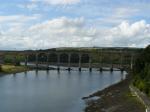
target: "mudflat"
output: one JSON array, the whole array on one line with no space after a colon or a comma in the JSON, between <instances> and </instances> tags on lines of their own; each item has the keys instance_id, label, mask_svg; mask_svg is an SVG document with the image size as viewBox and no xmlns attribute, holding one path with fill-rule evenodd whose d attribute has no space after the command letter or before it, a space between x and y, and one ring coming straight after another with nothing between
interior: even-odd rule
<instances>
[{"instance_id":1,"label":"mudflat","mask_svg":"<svg viewBox=\"0 0 150 112\"><path fill-rule=\"evenodd\" d=\"M84 111L87 112L145 112L145 108L143 104L137 99L137 97L132 95L130 91L129 86L131 81L131 77L129 74L126 79L105 89L101 91L99 91L87 97L82 98L85 100L87 106L86 107ZM93 98L97 97L96 98L96 99Z\"/></svg>"}]
</instances>

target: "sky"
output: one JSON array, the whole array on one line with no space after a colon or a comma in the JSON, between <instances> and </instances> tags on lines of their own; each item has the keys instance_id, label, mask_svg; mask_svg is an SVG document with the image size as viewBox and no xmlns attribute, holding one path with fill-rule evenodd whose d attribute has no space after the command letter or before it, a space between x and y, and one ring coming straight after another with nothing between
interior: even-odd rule
<instances>
[{"instance_id":1,"label":"sky","mask_svg":"<svg viewBox=\"0 0 150 112\"><path fill-rule=\"evenodd\" d=\"M141 47L145 47L150 44L150 0L0 0L0 50L16 50L39 49L46 49L60 47Z\"/></svg>"}]
</instances>

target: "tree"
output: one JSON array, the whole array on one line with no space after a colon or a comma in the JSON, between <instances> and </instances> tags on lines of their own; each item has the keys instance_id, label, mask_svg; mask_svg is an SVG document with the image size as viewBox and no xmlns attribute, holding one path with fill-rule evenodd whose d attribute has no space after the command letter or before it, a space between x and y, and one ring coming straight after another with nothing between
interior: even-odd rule
<instances>
[{"instance_id":1,"label":"tree","mask_svg":"<svg viewBox=\"0 0 150 112\"><path fill-rule=\"evenodd\" d=\"M144 49L138 57L135 63L134 70L133 69L134 74L133 81L133 85L137 87L142 91L146 93L146 94L150 96L150 45Z\"/></svg>"}]
</instances>

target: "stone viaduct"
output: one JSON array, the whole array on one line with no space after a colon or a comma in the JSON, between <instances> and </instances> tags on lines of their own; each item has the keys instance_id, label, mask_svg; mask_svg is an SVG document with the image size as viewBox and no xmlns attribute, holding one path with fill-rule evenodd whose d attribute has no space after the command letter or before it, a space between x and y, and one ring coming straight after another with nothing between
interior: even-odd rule
<instances>
[{"instance_id":1,"label":"stone viaduct","mask_svg":"<svg viewBox=\"0 0 150 112\"><path fill-rule=\"evenodd\" d=\"M94 56L95 56L93 52L87 50L83 51L71 51L57 50L43 50L25 51L0 51L0 63L2 63L4 59L5 55L11 55L13 58L15 63L16 61L16 56L24 56L24 65L27 66L31 61L35 64L36 68L38 68L40 64L45 64L47 68L48 69L49 69L49 65L56 65L58 70L60 69L60 65L65 66L67 66L69 71L70 71L72 66L74 66L78 67L79 71L81 71L82 67L85 66L89 68L89 72L90 70L91 72L93 67L99 68L100 71L104 70L103 69L103 67L109 67L112 72L113 70L113 68L118 68L122 70L124 70L124 68L128 68L132 69L134 63L134 59L135 59L137 54L135 52L131 51L126 51L122 49L113 50L109 50L99 49L96 54L97 54L98 61L97 59L96 62L93 62ZM115 60L119 60L117 62L117 64ZM116 56L116 59L113 58ZM107 64L106 62L107 60Z\"/></svg>"}]
</instances>

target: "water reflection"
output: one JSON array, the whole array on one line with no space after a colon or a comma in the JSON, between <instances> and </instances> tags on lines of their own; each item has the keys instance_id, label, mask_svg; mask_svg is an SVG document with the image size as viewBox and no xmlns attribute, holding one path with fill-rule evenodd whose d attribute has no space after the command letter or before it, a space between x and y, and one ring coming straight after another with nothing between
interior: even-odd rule
<instances>
[{"instance_id":1,"label":"water reflection","mask_svg":"<svg viewBox=\"0 0 150 112\"><path fill-rule=\"evenodd\" d=\"M95 71L93 70L92 72L86 71L80 71L82 72L76 71L52 71L40 71L34 70L36 71L32 71L14 74L1 77L0 78L0 112L81 112L84 106L84 102L81 99L81 98L90 94L96 91L104 88L119 81L124 78L125 78L125 72L121 73L120 71L109 72L109 71L104 72Z\"/></svg>"}]
</instances>

